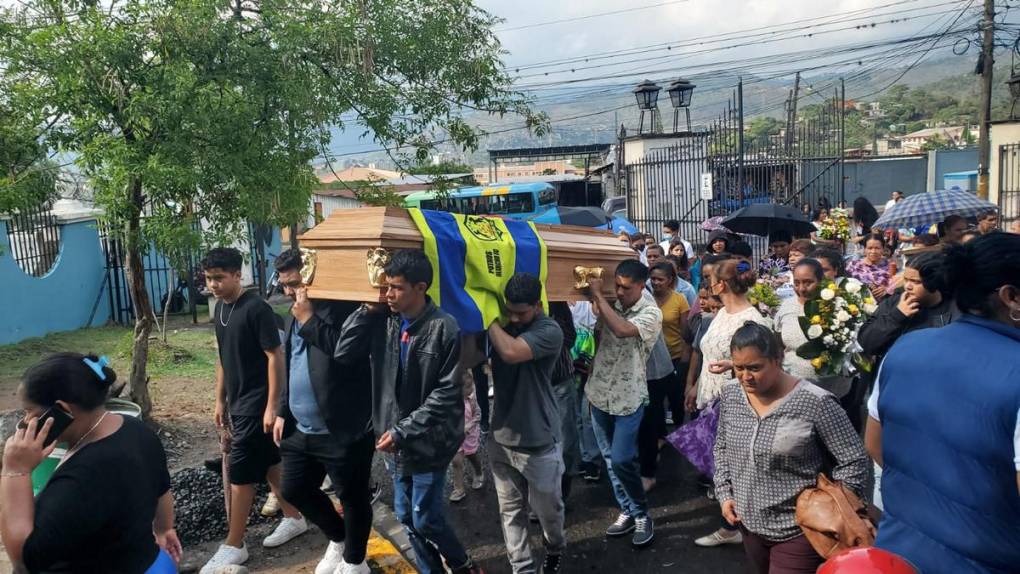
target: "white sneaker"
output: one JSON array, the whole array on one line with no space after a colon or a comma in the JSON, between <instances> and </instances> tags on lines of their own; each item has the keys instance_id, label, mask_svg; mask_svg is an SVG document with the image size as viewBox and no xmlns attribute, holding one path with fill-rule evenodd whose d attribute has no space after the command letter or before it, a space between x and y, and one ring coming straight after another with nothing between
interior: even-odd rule
<instances>
[{"instance_id":1,"label":"white sneaker","mask_svg":"<svg viewBox=\"0 0 1020 574\"><path fill-rule=\"evenodd\" d=\"M262 543L265 548L274 548L282 545L302 534L308 531L307 521L303 518L289 518L285 517L271 534L264 539Z\"/></svg>"},{"instance_id":2,"label":"white sneaker","mask_svg":"<svg viewBox=\"0 0 1020 574\"><path fill-rule=\"evenodd\" d=\"M332 574L343 561L342 555L344 548L344 542L334 542L330 541L323 557L315 568L314 574Z\"/></svg>"},{"instance_id":3,"label":"white sneaker","mask_svg":"<svg viewBox=\"0 0 1020 574\"><path fill-rule=\"evenodd\" d=\"M350 564L345 561L342 561L336 569L333 574L371 574L371 569L364 560L359 564Z\"/></svg>"},{"instance_id":4,"label":"white sneaker","mask_svg":"<svg viewBox=\"0 0 1020 574\"><path fill-rule=\"evenodd\" d=\"M716 531L706 536L698 538L694 542L697 546L704 547L712 547L730 544L742 544L742 534L738 531L729 531L721 528Z\"/></svg>"},{"instance_id":5,"label":"white sneaker","mask_svg":"<svg viewBox=\"0 0 1020 574\"><path fill-rule=\"evenodd\" d=\"M280 511L280 506L279 501L275 494L270 492L264 504L260 510L260 515L267 517L275 517Z\"/></svg>"},{"instance_id":6,"label":"white sneaker","mask_svg":"<svg viewBox=\"0 0 1020 574\"><path fill-rule=\"evenodd\" d=\"M200 570L200 574L213 574L222 568L233 565L240 565L244 563L248 560L249 556L246 545L239 548L224 544L219 546L218 550Z\"/></svg>"}]
</instances>

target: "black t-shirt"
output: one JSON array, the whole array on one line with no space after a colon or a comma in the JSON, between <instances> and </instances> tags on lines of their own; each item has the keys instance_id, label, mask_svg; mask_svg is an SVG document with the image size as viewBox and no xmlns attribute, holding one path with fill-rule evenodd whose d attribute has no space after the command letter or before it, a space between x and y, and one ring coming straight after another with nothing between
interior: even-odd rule
<instances>
[{"instance_id":1,"label":"black t-shirt","mask_svg":"<svg viewBox=\"0 0 1020 574\"><path fill-rule=\"evenodd\" d=\"M262 417L266 407L268 396L268 358L264 352L281 346L281 337L277 326L276 315L267 303L253 293L245 292L231 305L220 300L214 314L215 329L220 359L223 369L228 411L230 415Z\"/></svg>"},{"instance_id":2,"label":"black t-shirt","mask_svg":"<svg viewBox=\"0 0 1020 574\"><path fill-rule=\"evenodd\" d=\"M30 572L55 572L121 574L140 574L145 572L156 559L158 550L153 533L153 523L158 499L171 487L165 452L159 438L142 423L130 417L124 417L122 427L106 438L84 446L58 467L36 500L33 531L23 547L23 561Z\"/></svg>"}]
</instances>

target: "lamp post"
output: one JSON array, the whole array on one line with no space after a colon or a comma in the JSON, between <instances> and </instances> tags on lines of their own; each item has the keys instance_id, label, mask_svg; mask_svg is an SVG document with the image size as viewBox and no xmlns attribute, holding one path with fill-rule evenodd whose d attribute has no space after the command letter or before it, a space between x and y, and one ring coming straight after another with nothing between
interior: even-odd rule
<instances>
[{"instance_id":1,"label":"lamp post","mask_svg":"<svg viewBox=\"0 0 1020 574\"><path fill-rule=\"evenodd\" d=\"M1008 85L1011 97L1011 104L1010 116L1011 120L1015 117L1014 112L1018 99L1020 99L1020 72L1014 71L1006 83Z\"/></svg>"},{"instance_id":2,"label":"lamp post","mask_svg":"<svg viewBox=\"0 0 1020 574\"><path fill-rule=\"evenodd\" d=\"M653 133L657 131L656 126L661 125L661 121L657 104L658 95L661 89L658 85L649 80L645 80L638 85L633 91L640 111L639 130L639 134L644 132L644 120L646 111L650 112L650 127L649 131Z\"/></svg>"},{"instance_id":3,"label":"lamp post","mask_svg":"<svg viewBox=\"0 0 1020 574\"><path fill-rule=\"evenodd\" d=\"M684 79L678 79L671 83L667 90L670 97L674 112L673 133L678 132L679 118L680 109L683 109L686 115L687 131L691 132L691 124L689 107L690 107L693 92L696 86L688 80Z\"/></svg>"}]
</instances>

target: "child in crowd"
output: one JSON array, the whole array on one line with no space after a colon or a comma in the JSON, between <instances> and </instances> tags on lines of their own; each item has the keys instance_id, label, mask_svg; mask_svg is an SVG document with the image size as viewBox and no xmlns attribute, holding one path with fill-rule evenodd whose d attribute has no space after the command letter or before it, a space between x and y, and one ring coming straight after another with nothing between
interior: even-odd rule
<instances>
[{"instance_id":1,"label":"child in crowd","mask_svg":"<svg viewBox=\"0 0 1020 574\"><path fill-rule=\"evenodd\" d=\"M471 369L464 369L462 378L464 402L465 438L460 448L452 461L451 466L453 489L448 500L454 503L462 501L467 495L465 485L465 459L470 463L472 472L472 489L479 490L484 486L484 475L482 471L482 464L478 452L481 434L480 425L480 410L476 397L474 377Z\"/></svg>"}]
</instances>

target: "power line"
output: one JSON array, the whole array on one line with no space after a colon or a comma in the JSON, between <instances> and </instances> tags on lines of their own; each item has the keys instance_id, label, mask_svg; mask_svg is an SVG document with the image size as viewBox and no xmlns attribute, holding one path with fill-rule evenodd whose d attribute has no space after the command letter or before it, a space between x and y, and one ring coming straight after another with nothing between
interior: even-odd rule
<instances>
[{"instance_id":1,"label":"power line","mask_svg":"<svg viewBox=\"0 0 1020 574\"><path fill-rule=\"evenodd\" d=\"M572 73L582 70L602 68L606 66L620 66L630 64L666 60L679 60L689 58L701 54L718 52L724 50L738 49L753 46L806 38L852 30L871 29L881 25L891 24L921 18L931 17L958 12L954 9L907 17L871 22L865 25L850 25L838 28L810 32L794 35L754 41L742 41L738 43L719 47L706 48L678 54L672 54L653 57L619 61L609 64L575 67L519 76L518 79L523 79L547 76L551 74ZM807 26L808 30L815 28Z\"/></svg>"},{"instance_id":2,"label":"power line","mask_svg":"<svg viewBox=\"0 0 1020 574\"><path fill-rule=\"evenodd\" d=\"M649 52L703 44L718 40L725 39L756 37L761 35L782 33L788 30L772 30L804 23L826 21L817 25L824 25L841 22L840 18L857 15L857 19L871 17L879 17L961 3L965 0L954 0L943 3L923 6L871 16L861 15L891 7L914 3L922 0L899 0L882 5L839 13L800 19L787 22L689 38L667 42L653 44L547 61L511 66L507 66L517 71L580 62L588 62Z\"/></svg>"},{"instance_id":3,"label":"power line","mask_svg":"<svg viewBox=\"0 0 1020 574\"><path fill-rule=\"evenodd\" d=\"M497 28L493 31L500 32L507 32L549 26L558 24L578 21L613 15L635 12L688 2L690 0L672 0L651 5L641 6L599 13L548 21L544 21L511 27Z\"/></svg>"}]
</instances>

